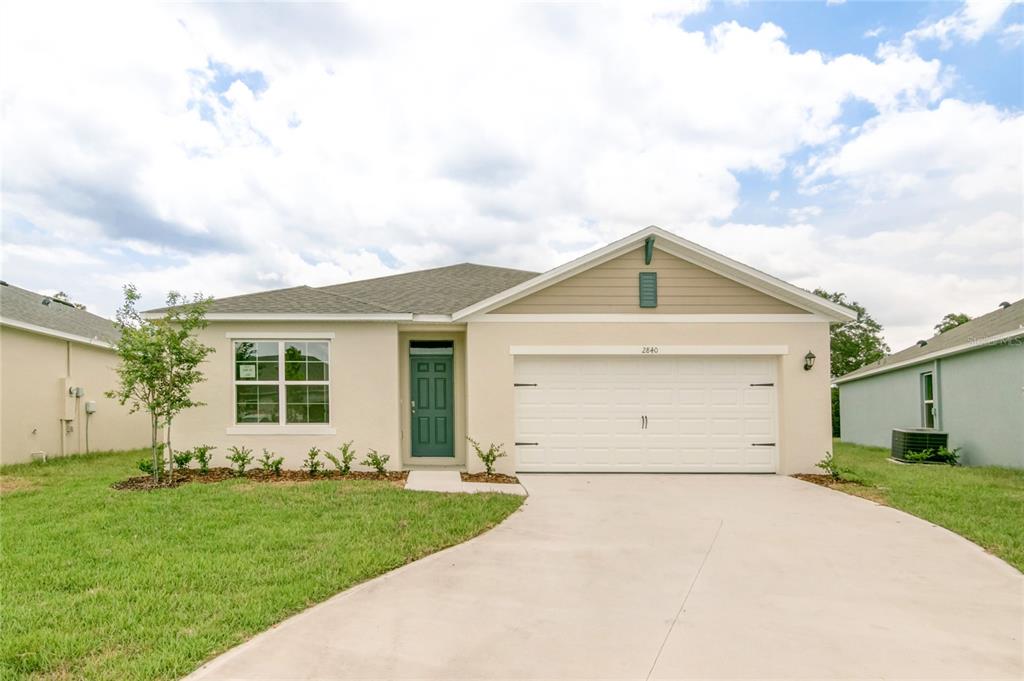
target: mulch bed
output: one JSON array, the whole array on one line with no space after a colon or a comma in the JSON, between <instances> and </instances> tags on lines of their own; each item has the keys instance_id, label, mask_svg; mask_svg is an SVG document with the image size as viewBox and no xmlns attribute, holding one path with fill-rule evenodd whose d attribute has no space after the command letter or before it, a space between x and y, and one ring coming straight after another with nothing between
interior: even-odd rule
<instances>
[{"instance_id":1,"label":"mulch bed","mask_svg":"<svg viewBox=\"0 0 1024 681\"><path fill-rule=\"evenodd\" d=\"M481 482L505 484L519 484L518 477L497 473L489 474L485 472L473 473L461 472L461 480L464 482Z\"/></svg>"},{"instance_id":2,"label":"mulch bed","mask_svg":"<svg viewBox=\"0 0 1024 681\"><path fill-rule=\"evenodd\" d=\"M345 475L336 470L322 471L314 477L301 470L283 470L278 474L257 469L247 470L243 477L248 481L265 483L296 482L309 482L323 480L373 480L404 484L409 471L389 471L383 475L373 471L351 471ZM215 467L204 474L195 469L176 470L173 479L166 478L154 483L151 476L145 475L132 477L112 484L113 489L143 491L176 487L188 483L217 483L237 477L232 469L225 467Z\"/></svg>"},{"instance_id":3,"label":"mulch bed","mask_svg":"<svg viewBox=\"0 0 1024 681\"><path fill-rule=\"evenodd\" d=\"M822 474L793 474L792 477L826 487L833 487L839 484L855 484L848 481L841 480L837 480L828 475Z\"/></svg>"}]
</instances>

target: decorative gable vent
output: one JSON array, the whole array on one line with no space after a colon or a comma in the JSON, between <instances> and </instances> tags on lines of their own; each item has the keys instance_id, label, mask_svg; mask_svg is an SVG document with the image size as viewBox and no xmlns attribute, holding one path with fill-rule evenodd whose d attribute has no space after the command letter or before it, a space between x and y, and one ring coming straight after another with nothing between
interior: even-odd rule
<instances>
[{"instance_id":1,"label":"decorative gable vent","mask_svg":"<svg viewBox=\"0 0 1024 681\"><path fill-rule=\"evenodd\" d=\"M639 303L641 308L657 308L658 289L657 284L657 272L639 272Z\"/></svg>"}]
</instances>

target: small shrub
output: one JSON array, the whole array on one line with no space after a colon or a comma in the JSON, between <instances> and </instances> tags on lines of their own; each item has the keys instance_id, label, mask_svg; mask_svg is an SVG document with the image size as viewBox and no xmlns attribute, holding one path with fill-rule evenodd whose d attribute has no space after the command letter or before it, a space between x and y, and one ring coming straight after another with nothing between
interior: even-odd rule
<instances>
[{"instance_id":1,"label":"small shrub","mask_svg":"<svg viewBox=\"0 0 1024 681\"><path fill-rule=\"evenodd\" d=\"M284 457L274 457L274 453L263 447L263 454L258 460L263 471L269 473L273 473L276 477L281 474Z\"/></svg>"},{"instance_id":2,"label":"small shrub","mask_svg":"<svg viewBox=\"0 0 1024 681\"><path fill-rule=\"evenodd\" d=\"M226 457L233 465L236 476L240 477L244 475L246 469L253 460L252 450L243 446L239 447L232 446L228 448L232 453Z\"/></svg>"},{"instance_id":3,"label":"small shrub","mask_svg":"<svg viewBox=\"0 0 1024 681\"><path fill-rule=\"evenodd\" d=\"M341 455L340 457L326 450L322 454L331 462L341 475L345 475L349 473L351 469L351 465L356 456L354 448L352 447L353 441L349 441L342 444L339 448Z\"/></svg>"},{"instance_id":4,"label":"small shrub","mask_svg":"<svg viewBox=\"0 0 1024 681\"><path fill-rule=\"evenodd\" d=\"M821 469L834 480L837 481L841 479L840 468L835 460L832 452L826 452L826 456L815 465Z\"/></svg>"},{"instance_id":5,"label":"small shrub","mask_svg":"<svg viewBox=\"0 0 1024 681\"><path fill-rule=\"evenodd\" d=\"M314 446L308 451L307 456L302 465L302 468L307 471L310 476L314 477L319 474L325 464L318 458L322 452L318 447Z\"/></svg>"},{"instance_id":6,"label":"small shrub","mask_svg":"<svg viewBox=\"0 0 1024 681\"><path fill-rule=\"evenodd\" d=\"M960 448L955 448L951 450L946 447L941 447L937 450L933 449L927 449L916 452L907 452L904 456L905 460L912 463L931 462L946 463L952 466L958 465L960 453Z\"/></svg>"},{"instance_id":7,"label":"small shrub","mask_svg":"<svg viewBox=\"0 0 1024 681\"><path fill-rule=\"evenodd\" d=\"M374 449L369 449L366 458L360 462L362 465L371 466L379 474L384 475L386 472L386 465L390 458L390 455L381 455Z\"/></svg>"},{"instance_id":8,"label":"small shrub","mask_svg":"<svg viewBox=\"0 0 1024 681\"><path fill-rule=\"evenodd\" d=\"M192 450L194 459L197 463L199 468L198 469L201 474L207 474L209 471L209 466L212 456L211 452L217 447L206 444L197 446Z\"/></svg>"},{"instance_id":9,"label":"small shrub","mask_svg":"<svg viewBox=\"0 0 1024 681\"><path fill-rule=\"evenodd\" d=\"M191 449L174 453L173 458L176 469L187 469L190 462L194 459L194 455Z\"/></svg>"},{"instance_id":10,"label":"small shrub","mask_svg":"<svg viewBox=\"0 0 1024 681\"><path fill-rule=\"evenodd\" d=\"M485 467L487 474L493 474L496 460L507 456L502 444L497 444L491 443L488 449L484 450L479 442L470 437L466 437L473 447L478 457Z\"/></svg>"},{"instance_id":11,"label":"small shrub","mask_svg":"<svg viewBox=\"0 0 1024 681\"><path fill-rule=\"evenodd\" d=\"M148 476L152 476L154 472L154 463L151 459L145 458L139 460L137 464L140 471L144 474Z\"/></svg>"}]
</instances>

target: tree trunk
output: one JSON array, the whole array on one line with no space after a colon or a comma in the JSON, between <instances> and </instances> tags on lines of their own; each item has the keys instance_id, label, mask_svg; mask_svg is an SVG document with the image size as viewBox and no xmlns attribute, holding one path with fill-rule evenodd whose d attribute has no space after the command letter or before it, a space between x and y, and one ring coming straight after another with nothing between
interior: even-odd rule
<instances>
[{"instance_id":1,"label":"tree trunk","mask_svg":"<svg viewBox=\"0 0 1024 681\"><path fill-rule=\"evenodd\" d=\"M166 446L168 453L168 461L169 479L173 484L174 478L174 453L171 444L171 421L169 418L166 425Z\"/></svg>"},{"instance_id":2,"label":"tree trunk","mask_svg":"<svg viewBox=\"0 0 1024 681\"><path fill-rule=\"evenodd\" d=\"M158 423L156 414L151 414L151 443L154 467L152 473L154 482L159 482L159 475L161 468L160 454L158 447Z\"/></svg>"}]
</instances>

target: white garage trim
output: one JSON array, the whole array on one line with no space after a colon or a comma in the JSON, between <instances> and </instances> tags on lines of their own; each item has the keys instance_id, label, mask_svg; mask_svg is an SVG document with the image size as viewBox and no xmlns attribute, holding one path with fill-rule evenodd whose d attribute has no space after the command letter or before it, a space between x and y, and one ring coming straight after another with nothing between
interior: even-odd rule
<instances>
[{"instance_id":1,"label":"white garage trim","mask_svg":"<svg viewBox=\"0 0 1024 681\"><path fill-rule=\"evenodd\" d=\"M648 313L546 313L514 314L492 313L478 315L466 320L475 323L627 323L757 323L801 323L830 322L829 318L816 314L674 314Z\"/></svg>"},{"instance_id":2,"label":"white garage trim","mask_svg":"<svg viewBox=\"0 0 1024 681\"><path fill-rule=\"evenodd\" d=\"M747 355L759 355L776 356L789 354L789 346L781 345L751 346L742 345L652 345L627 345L623 346L601 345L575 345L571 346L547 345L518 345L510 346L509 351L511 355L722 355L726 356Z\"/></svg>"}]
</instances>

